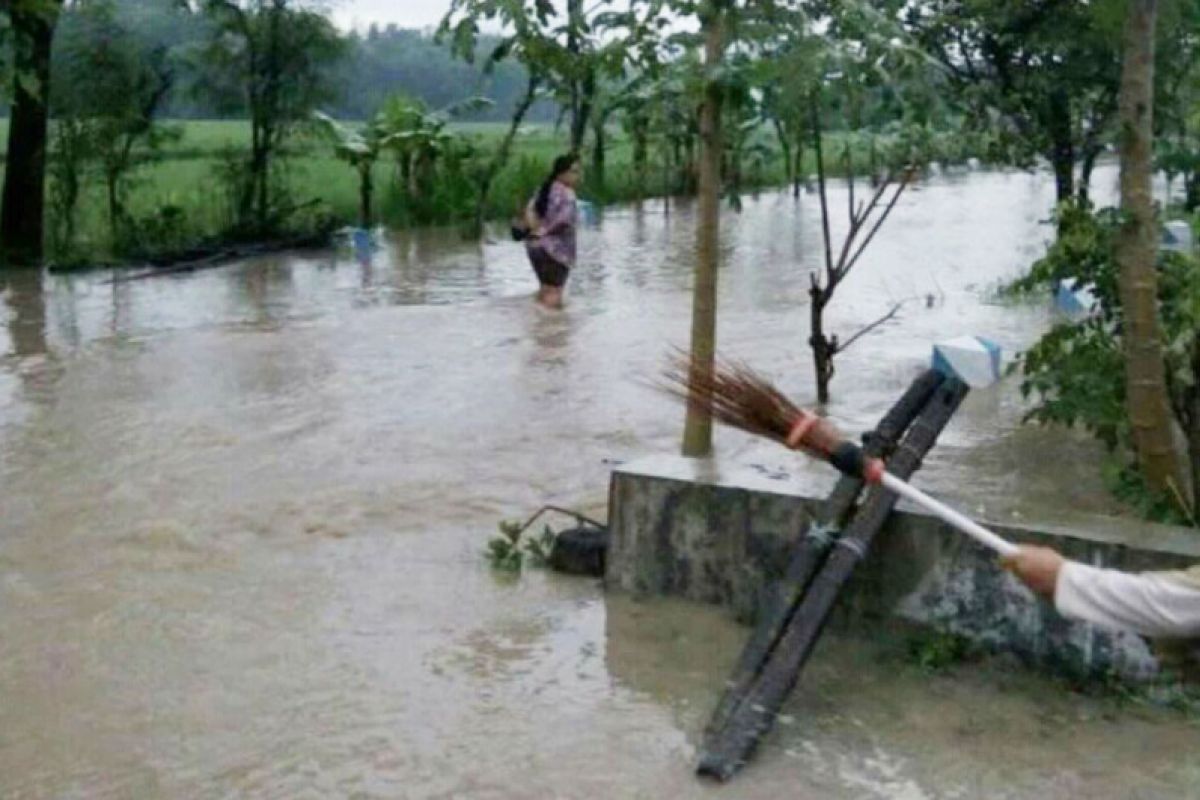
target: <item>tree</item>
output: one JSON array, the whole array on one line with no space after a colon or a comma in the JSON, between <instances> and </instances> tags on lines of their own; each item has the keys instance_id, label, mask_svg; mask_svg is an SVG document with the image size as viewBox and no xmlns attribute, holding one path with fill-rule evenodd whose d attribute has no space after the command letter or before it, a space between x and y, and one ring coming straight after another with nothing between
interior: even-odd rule
<instances>
[{"instance_id":1,"label":"tree","mask_svg":"<svg viewBox=\"0 0 1200 800\"><path fill-rule=\"evenodd\" d=\"M646 181L650 167L650 150L651 128L653 116L652 105L655 99L650 86L643 85L636 87L628 87L622 96L618 111L625 133L632 145L632 172L638 200L642 199L646 191Z\"/></svg>"},{"instance_id":2,"label":"tree","mask_svg":"<svg viewBox=\"0 0 1200 800\"><path fill-rule=\"evenodd\" d=\"M785 175L794 197L798 197L804 178L804 154L807 140L811 138L809 126L810 120L809 98L820 78L820 68L816 59L821 48L814 39L797 33L790 37L758 64L763 73L758 79L763 91L762 109L764 116L774 129L782 154Z\"/></svg>"},{"instance_id":3,"label":"tree","mask_svg":"<svg viewBox=\"0 0 1200 800\"><path fill-rule=\"evenodd\" d=\"M818 192L820 202L825 272L815 271L810 275L810 334L809 343L813 356L818 402L824 404L830 401L829 387L834 375L834 358L868 333L891 319L900 309L900 304L894 305L888 313L843 341L836 335L827 335L825 331L825 313L839 286L858 262L892 212L912 177L911 166L904 165L894 173L889 171L879 182L868 201L855 203L855 181L848 144L845 153L848 195L848 230L835 256L831 234L830 217L826 188L826 175L819 90L814 89L810 96L811 127L817 166Z\"/></svg>"},{"instance_id":4,"label":"tree","mask_svg":"<svg viewBox=\"0 0 1200 800\"><path fill-rule=\"evenodd\" d=\"M439 37L452 35L454 52L464 59L474 60L482 25L498 25L502 31L500 40L485 62L491 66L511 57L520 62L529 73L529 82L556 99L569 120L569 146L574 152L581 149L595 110L599 88L605 77L618 77L626 55L626 43L618 38L603 39L602 32L627 21L627 15L609 12L613 0L596 0L588 5L582 0L567 0L562 11L550 0L454 0L439 28Z\"/></svg>"},{"instance_id":5,"label":"tree","mask_svg":"<svg viewBox=\"0 0 1200 800\"><path fill-rule=\"evenodd\" d=\"M1057 211L1058 235L1029 274L1013 287L1016 291L1045 290L1069 279L1090 288L1095 301L1090 314L1076 321L1061 322L1020 356L1023 394L1037 398L1025 419L1040 423L1084 428L1118 456L1118 468L1109 484L1119 496L1138 505L1148 517L1171 522L1189 522L1184 484L1168 492L1144 491L1148 484L1137 463L1124 371L1126 323L1121 301L1120 276L1114 245L1124 221L1124 213L1112 207L1098 211L1067 205ZM1158 254L1158 302L1165 346L1160 353L1174 416L1187 435L1192 487L1200 486L1200 267L1194 255L1163 251Z\"/></svg>"},{"instance_id":6,"label":"tree","mask_svg":"<svg viewBox=\"0 0 1200 800\"><path fill-rule=\"evenodd\" d=\"M174 72L165 46L142 41L119 22L112 0L96 0L70 8L61 21L52 82L56 150L52 155L57 210L64 216L65 248L70 246L75 203L80 190L83 170L93 162L105 184L111 243L118 252L132 244L133 228L124 204L129 175L138 165L154 158L161 144L175 133L155 120L174 81Z\"/></svg>"},{"instance_id":7,"label":"tree","mask_svg":"<svg viewBox=\"0 0 1200 800\"><path fill-rule=\"evenodd\" d=\"M357 170L360 183L360 225L365 228L371 226L374 189L373 172L379 158L389 151L398 162L397 188L411 201L419 201L433 186L440 163L467 151L469 146L463 137L447 129L450 118L490 105L486 98L471 98L438 112L429 112L423 103L407 96L398 95L389 99L367 124L357 129L349 128L323 112L314 113L318 133L333 144L335 154Z\"/></svg>"},{"instance_id":8,"label":"tree","mask_svg":"<svg viewBox=\"0 0 1200 800\"><path fill-rule=\"evenodd\" d=\"M1120 270L1120 294L1126 329L1123 339L1128 406L1135 448L1150 486L1158 492L1187 491L1175 445L1162 355L1161 334L1158 312L1158 276L1155 266L1158 231L1151 186L1152 166L1155 32L1157 0L1129 0L1120 96L1121 209L1126 217L1115 242L1115 254Z\"/></svg>"},{"instance_id":9,"label":"tree","mask_svg":"<svg viewBox=\"0 0 1200 800\"><path fill-rule=\"evenodd\" d=\"M438 29L439 40L449 35L453 52L469 63L474 63L480 37L480 25L485 22L497 22L503 27L504 35L485 60L483 71L486 76L503 60L513 58L524 66L528 75L525 92L515 104L507 131L488 159L481 162L475 172L477 192L474 226L476 231L481 231L494 180L506 165L522 123L549 80L550 64L557 62L559 45L545 34L545 27L553 8L548 3L538 2L530 6L523 0L454 0Z\"/></svg>"},{"instance_id":10,"label":"tree","mask_svg":"<svg viewBox=\"0 0 1200 800\"><path fill-rule=\"evenodd\" d=\"M1166 174L1169 186L1175 177L1182 176L1184 187L1184 210L1190 213L1200 208L1200 3L1195 0L1180 0L1165 6L1159 16L1158 31L1164 42L1156 49L1155 140L1156 166Z\"/></svg>"},{"instance_id":11,"label":"tree","mask_svg":"<svg viewBox=\"0 0 1200 800\"><path fill-rule=\"evenodd\" d=\"M712 371L715 362L716 332L717 276L720 257L719 245L722 139L722 86L720 81L727 43L725 33L730 2L709 0L699 11L701 30L705 45L705 85L700 117L699 212L697 223L697 248L693 295L691 338L691 370ZM712 447L712 418L695 404L689 404L685 422L682 450L684 456L698 457L708 455ZM703 385L697 379L692 385Z\"/></svg>"},{"instance_id":12,"label":"tree","mask_svg":"<svg viewBox=\"0 0 1200 800\"><path fill-rule=\"evenodd\" d=\"M367 119L399 91L431 108L443 108L467 99L476 92L486 94L495 105L477 110L471 119L507 121L510 110L526 87L527 75L520 62L505 59L486 74L479 67L500 42L500 38L482 31L478 39L473 64L456 56L452 49L424 32L389 27L375 31L374 36L361 37L352 32L348 36L348 52L336 82L343 90L327 110L339 119ZM551 108L534 109L534 116L541 122L554 118Z\"/></svg>"},{"instance_id":13,"label":"tree","mask_svg":"<svg viewBox=\"0 0 1200 800\"><path fill-rule=\"evenodd\" d=\"M248 113L251 124L251 145L240 187L237 208L237 227L242 234L259 236L270 233L290 210L283 207L274 189L275 163L282 147L299 123L307 122L318 104L331 98L330 72L343 53L343 43L330 21L319 12L301 6L292 0L205 0L204 8L212 23L212 34L204 53L211 78L208 89L228 107Z\"/></svg>"},{"instance_id":14,"label":"tree","mask_svg":"<svg viewBox=\"0 0 1200 800\"><path fill-rule=\"evenodd\" d=\"M576 152L581 151L592 115L596 108L599 64L596 55L596 43L592 38L589 16L584 6L584 0L566 0L567 7L566 26L566 51L568 58L562 62L561 73L562 97L570 115L570 149ZM600 0L595 5L599 7L609 4L612 0Z\"/></svg>"},{"instance_id":15,"label":"tree","mask_svg":"<svg viewBox=\"0 0 1200 800\"><path fill-rule=\"evenodd\" d=\"M371 228L372 222L373 170L382 149L390 143L391 137L377 119L357 130L345 126L323 112L314 112L314 119L320 132L333 143L335 155L346 162L358 172L360 184L360 228Z\"/></svg>"},{"instance_id":16,"label":"tree","mask_svg":"<svg viewBox=\"0 0 1200 800\"><path fill-rule=\"evenodd\" d=\"M12 265L30 265L40 263L43 252L46 159L48 132L51 54L54 31L62 6L62 0L9 0L4 7L9 19L13 52L12 68L13 98L10 114L3 197L0 207L0 262Z\"/></svg>"},{"instance_id":17,"label":"tree","mask_svg":"<svg viewBox=\"0 0 1200 800\"><path fill-rule=\"evenodd\" d=\"M739 38L740 31L752 31L762 24L777 20L782 10L796 4L782 0L647 0L633 4L635 15L640 4L645 15L636 18L647 32L670 30L674 22L665 12L671 11L679 18L699 21L699 35L688 32L643 36L636 64L641 68L651 67L662 72L652 76L662 84L675 84L664 95L674 98L686 110L697 95L692 91L694 52L702 45L705 59L698 80L699 98L698 138L700 149L698 176L699 205L690 352L691 369L699 371L711 370L715 362L719 249L720 203L724 181L723 168L724 144L723 115L727 98L745 90L745 58L727 59L727 53L731 48L752 47L752 37ZM700 403L689 403L684 428L682 454L699 458L712 452L712 422ZM685 111L678 119L667 118L668 156L680 163L679 145L693 141L689 131L693 117ZM664 52L674 54L670 69L663 69ZM669 116L670 110L665 96L661 103Z\"/></svg>"},{"instance_id":18,"label":"tree","mask_svg":"<svg viewBox=\"0 0 1200 800\"><path fill-rule=\"evenodd\" d=\"M917 3L887 2L886 8L942 67L942 74L977 126L1004 131L1004 154L1007 160L1028 164L1037 154L1047 159L1054 170L1058 202L1086 197L1092 168L1105 145L1115 115L1119 70L1119 0L1055 0L1015 3L1004 0L927 0ZM1082 168L1078 184L1074 175L1077 163Z\"/></svg>"},{"instance_id":19,"label":"tree","mask_svg":"<svg viewBox=\"0 0 1200 800\"><path fill-rule=\"evenodd\" d=\"M652 17L641 18L633 11L621 18L622 35L632 52L630 75L607 81L596 91L595 109L592 113L592 163L588 183L603 197L606 185L608 127L613 117L620 117L632 144L632 164L639 195L644 191L644 172L648 167L651 120L651 105L661 101L660 93L665 89L661 82L662 70L657 58L657 42Z\"/></svg>"}]
</instances>

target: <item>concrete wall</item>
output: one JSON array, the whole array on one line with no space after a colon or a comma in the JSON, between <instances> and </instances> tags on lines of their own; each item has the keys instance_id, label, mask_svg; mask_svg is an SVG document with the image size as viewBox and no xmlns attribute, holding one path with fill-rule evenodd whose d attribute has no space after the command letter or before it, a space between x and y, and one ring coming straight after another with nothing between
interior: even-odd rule
<instances>
[{"instance_id":1,"label":"concrete wall","mask_svg":"<svg viewBox=\"0 0 1200 800\"><path fill-rule=\"evenodd\" d=\"M727 606L744 622L753 622L761 588L781 573L789 554L832 481L710 461L655 456L620 467L611 476L609 522L611 537L606 579L609 589L640 595L670 595ZM997 566L994 556L936 519L903 504L895 512L841 598L835 625L915 625L960 634L994 649L1013 652L1034 663L1077 676L1117 675L1140 680L1155 675L1161 666L1144 639L1065 620ZM1176 568L1200 562L1200 535L1184 530L1133 521L1081 517L1069 527L1035 524L988 526L1011 541L1046 544L1081 562L1135 571Z\"/></svg>"}]
</instances>

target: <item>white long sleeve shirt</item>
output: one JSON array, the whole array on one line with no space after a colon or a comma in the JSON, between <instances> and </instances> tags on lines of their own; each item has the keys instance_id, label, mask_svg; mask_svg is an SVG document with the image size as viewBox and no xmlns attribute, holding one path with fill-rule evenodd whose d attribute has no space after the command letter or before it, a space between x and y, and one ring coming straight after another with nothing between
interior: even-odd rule
<instances>
[{"instance_id":1,"label":"white long sleeve shirt","mask_svg":"<svg viewBox=\"0 0 1200 800\"><path fill-rule=\"evenodd\" d=\"M1135 574L1092 567L1076 562L1067 561L1061 569L1056 583L1054 600L1057 610L1065 616L1109 628L1126 630L1152 637L1187 639L1200 637L1200 581L1195 570L1188 572L1154 572Z\"/></svg>"}]
</instances>

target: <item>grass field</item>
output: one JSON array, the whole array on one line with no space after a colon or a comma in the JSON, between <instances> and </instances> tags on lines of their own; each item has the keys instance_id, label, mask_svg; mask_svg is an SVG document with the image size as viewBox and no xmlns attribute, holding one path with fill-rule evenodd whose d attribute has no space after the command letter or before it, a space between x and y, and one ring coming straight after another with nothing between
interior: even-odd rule
<instances>
[{"instance_id":1,"label":"grass field","mask_svg":"<svg viewBox=\"0 0 1200 800\"><path fill-rule=\"evenodd\" d=\"M233 220L229 175L239 169L239 159L251 143L249 122L240 120L203 120L166 123L178 131L178 138L168 143L157 160L140 166L132 176L126 204L141 242L139 251L172 251L221 237ZM291 203L318 210L322 216L351 225L358 217L358 177L354 169L334 157L328 143L311 136L298 134L287 144L287 157L279 160L277 174ZM374 168L377 221L385 225L452 224L470 220L474 211L474 187L464 178L440 183L417 205L400 190L396 165L385 157ZM486 213L491 218L503 218L518 210L544 176L553 158L565 149L565 133L545 124L523 126L508 165L495 181ZM103 189L97 175L90 176L78 208L75 239L68 245L52 232L47 245L52 259L64 263L85 263L123 257L111 241ZM596 202L614 202L633 199L641 193L659 194L664 184L661 164L650 167L655 175L633 175L631 144L618 128L610 131L605 184L602 191L589 175L580 195ZM780 184L785 180L781 158L771 152L747 159L744 169L745 186ZM461 123L453 129L487 149L499 141L507 129L507 123ZM839 136L829 138L829 153L840 153ZM0 120L0 141L6 141L7 120ZM761 140L773 149L775 139L764 131ZM62 228L51 218L47 228L53 232ZM855 158L861 166L867 164L864 151Z\"/></svg>"},{"instance_id":2,"label":"grass field","mask_svg":"<svg viewBox=\"0 0 1200 800\"><path fill-rule=\"evenodd\" d=\"M240 120L191 120L165 123L177 131L178 138L167 143L157 159L141 166L133 173L125 205L142 233L163 239L162 249L167 250L219 237L232 221L232 206L226 177L250 144L250 123ZM292 137L278 171L292 204L316 204L323 214L350 224L358 215L358 177L355 170L333 156L331 146L319 139L303 134ZM508 165L495 182L487 215L500 218L517 210L542 177L553 159L565 149L565 134L545 125L523 126ZM418 213L397 188L396 166L385 157L375 166L376 215L384 225L450 224L470 219L475 209L469 185L446 187ZM53 207L48 205L49 253L58 262L102 261L119 256L110 237L104 191L98 174L88 178L76 215L76 234L69 246L57 235ZM609 197L622 198L633 194L629 165L632 147L614 130L608 156ZM453 128L485 149L497 143L507 130L506 123L460 123ZM154 221L164 218L164 209L170 209L170 231ZM7 141L7 120L0 120L0 142Z\"/></svg>"}]
</instances>

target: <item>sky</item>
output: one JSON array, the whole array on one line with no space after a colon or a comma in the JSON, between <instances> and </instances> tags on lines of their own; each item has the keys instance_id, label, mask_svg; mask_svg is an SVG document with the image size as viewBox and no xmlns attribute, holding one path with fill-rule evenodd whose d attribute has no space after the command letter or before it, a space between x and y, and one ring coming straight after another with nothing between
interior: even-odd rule
<instances>
[{"instance_id":1,"label":"sky","mask_svg":"<svg viewBox=\"0 0 1200 800\"><path fill-rule=\"evenodd\" d=\"M333 17L341 28L366 27L372 23L383 25L394 23L402 27L419 28L436 26L450 6L451 0L332 0Z\"/></svg>"}]
</instances>

